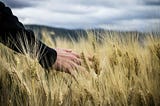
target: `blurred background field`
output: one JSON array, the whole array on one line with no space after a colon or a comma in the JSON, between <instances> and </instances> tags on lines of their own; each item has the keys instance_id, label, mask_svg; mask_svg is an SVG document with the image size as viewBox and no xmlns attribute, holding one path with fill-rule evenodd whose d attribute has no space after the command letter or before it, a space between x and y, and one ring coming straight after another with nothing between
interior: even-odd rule
<instances>
[{"instance_id":1,"label":"blurred background field","mask_svg":"<svg viewBox=\"0 0 160 106\"><path fill-rule=\"evenodd\" d=\"M81 70L76 70L75 78L65 73L52 70L49 72L41 68L36 59L32 59L28 56L25 56L14 52L1 44L0 45L0 106L159 106L160 104L160 59L160 33L148 33L144 34L136 32L116 32L104 31L102 34L102 31L86 31L84 37L83 33L77 33L81 36L76 39L72 37L68 39L61 37L57 37L53 40L54 32L50 32L43 30L40 39L44 42L51 47L56 48L67 48L72 49L80 54L83 61L82 66L85 67L85 72ZM88 61L87 56L92 56L92 62Z\"/></svg>"}]
</instances>

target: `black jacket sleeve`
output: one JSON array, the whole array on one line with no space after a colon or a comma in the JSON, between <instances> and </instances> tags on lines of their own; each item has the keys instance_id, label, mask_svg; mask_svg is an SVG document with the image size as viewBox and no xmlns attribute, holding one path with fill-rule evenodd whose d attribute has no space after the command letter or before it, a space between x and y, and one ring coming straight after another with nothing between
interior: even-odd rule
<instances>
[{"instance_id":1,"label":"black jacket sleeve","mask_svg":"<svg viewBox=\"0 0 160 106\"><path fill-rule=\"evenodd\" d=\"M55 63L57 57L57 53L54 49L50 48L43 43L39 40L36 39L34 35L33 31L29 30L26 30L21 22L19 22L18 18L15 16L13 14L10 8L5 6L1 1L0 3L0 42L13 50L19 53L24 53L22 54L28 53L32 55L34 54L38 55L37 58L39 62L43 68L48 69Z\"/></svg>"}]
</instances>

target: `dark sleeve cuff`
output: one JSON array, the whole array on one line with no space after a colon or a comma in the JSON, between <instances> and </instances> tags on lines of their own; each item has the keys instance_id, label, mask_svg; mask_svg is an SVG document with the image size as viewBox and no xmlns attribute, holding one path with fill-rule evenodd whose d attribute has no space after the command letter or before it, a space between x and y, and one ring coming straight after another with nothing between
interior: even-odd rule
<instances>
[{"instance_id":1,"label":"dark sleeve cuff","mask_svg":"<svg viewBox=\"0 0 160 106\"><path fill-rule=\"evenodd\" d=\"M38 60L39 60L40 65L44 68L48 70L48 69L52 68L52 67L55 62L57 58L57 53L54 49L50 48L42 43L40 49L40 56Z\"/></svg>"}]
</instances>

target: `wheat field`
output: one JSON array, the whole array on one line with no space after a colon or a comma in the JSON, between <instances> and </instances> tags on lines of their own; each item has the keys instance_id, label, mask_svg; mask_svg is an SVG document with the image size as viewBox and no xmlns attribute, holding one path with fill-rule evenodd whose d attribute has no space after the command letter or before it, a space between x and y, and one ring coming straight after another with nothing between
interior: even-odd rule
<instances>
[{"instance_id":1,"label":"wheat field","mask_svg":"<svg viewBox=\"0 0 160 106\"><path fill-rule=\"evenodd\" d=\"M42 41L51 47L56 48L67 48L72 49L80 54L83 61L82 65L86 70L75 70L75 77L62 72L58 72L54 70L47 71L41 68L36 59L31 59L28 54L24 55L16 53L4 46L5 45L0 44L0 106L160 106L160 38L160 34L154 33L150 33L146 34L143 38L137 33L124 33L123 32L124 36L119 33L115 32L108 32L100 38L95 36L93 32L88 32L88 38L79 38L79 41L71 41L64 39L58 37L54 43L44 32L44 35ZM91 61L86 58L89 56L93 57ZM101 38L101 41L96 40Z\"/></svg>"}]
</instances>

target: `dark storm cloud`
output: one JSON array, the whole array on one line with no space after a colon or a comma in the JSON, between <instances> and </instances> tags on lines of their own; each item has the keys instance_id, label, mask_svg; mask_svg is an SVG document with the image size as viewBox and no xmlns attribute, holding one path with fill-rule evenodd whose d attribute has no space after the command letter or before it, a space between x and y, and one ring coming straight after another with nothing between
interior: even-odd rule
<instances>
[{"instance_id":1,"label":"dark storm cloud","mask_svg":"<svg viewBox=\"0 0 160 106\"><path fill-rule=\"evenodd\" d=\"M156 6L156 5L159 6L160 6L160 0L143 0L145 5L151 5L149 6L154 5Z\"/></svg>"},{"instance_id":2,"label":"dark storm cloud","mask_svg":"<svg viewBox=\"0 0 160 106\"><path fill-rule=\"evenodd\" d=\"M31 2L27 2L27 0L26 1L24 0L25 1L21 0L2 0L2 2L3 2L8 6L12 8L20 8L29 7L33 6L33 3Z\"/></svg>"}]
</instances>

